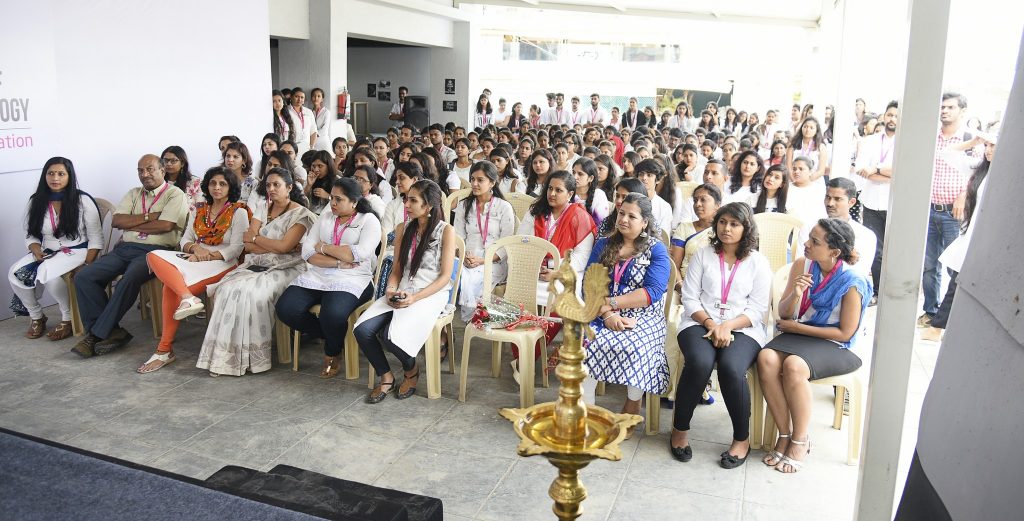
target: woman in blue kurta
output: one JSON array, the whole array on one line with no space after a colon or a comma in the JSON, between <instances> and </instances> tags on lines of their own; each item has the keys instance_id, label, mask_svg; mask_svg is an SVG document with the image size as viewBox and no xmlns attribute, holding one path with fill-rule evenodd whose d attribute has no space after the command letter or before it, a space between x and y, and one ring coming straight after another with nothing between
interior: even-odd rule
<instances>
[{"instance_id":1,"label":"woman in blue kurta","mask_svg":"<svg viewBox=\"0 0 1024 521\"><path fill-rule=\"evenodd\" d=\"M615 230L609 237L600 239L595 245L589 260L590 264L599 263L608 267L610 276L609 295L598 316L591 324L595 334L595 339L584 343L585 361L589 375L583 383L585 402L593 404L595 400L594 392L597 381L626 385L628 390L623 412L638 414L644 391L663 395L669 387L669 368L665 350L666 326L664 310L665 293L672 264L666 248L660 240L653 215L651 200L645 195L632 193L627 195L618 210Z\"/></svg>"}]
</instances>

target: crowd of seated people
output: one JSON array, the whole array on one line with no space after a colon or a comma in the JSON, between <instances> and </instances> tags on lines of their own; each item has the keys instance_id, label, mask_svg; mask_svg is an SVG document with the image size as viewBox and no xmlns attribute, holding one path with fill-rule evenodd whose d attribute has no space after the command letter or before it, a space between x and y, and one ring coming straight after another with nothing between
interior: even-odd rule
<instances>
[{"instance_id":1,"label":"crowd of seated people","mask_svg":"<svg viewBox=\"0 0 1024 521\"><path fill-rule=\"evenodd\" d=\"M865 124L873 116L858 103L855 156L837 161L829 155L834 125L830 106L821 124L810 106L795 105L788 125L771 109L764 116L710 103L697 114L686 101L661 116L632 97L626 110L604 108L597 93L584 108L577 97L565 108L563 94L549 94L547 107L491 104L488 94L480 96L471 130L452 123L417 129L404 122L399 104L389 118L396 126L379 137L332 136L322 89L313 89L309 107L302 89L272 92L273 120L255 155L234 135L220 138L221 162L196 175L184 149L176 145L138 159L137 176L113 210L110 226L122 232L116 245L105 245L99 208L69 159L57 156L46 162L24 213L26 252L9 270L14 312L30 318L26 337L59 341L72 337L72 291L85 332L70 351L84 358L110 354L134 339L120 322L137 301L141 287L155 276L162 284L162 336L136 372L152 373L175 361L175 338L182 321L204 313L209 319L195 365L215 377L269 371L276 321L323 343L322 379L338 375L350 317L356 344L378 376L366 402L413 396L421 373L417 357L454 290L462 321L469 321L484 292L484 265L493 264L491 287L506 283L510 263L503 249L485 259L487 248L516 233L548 240L572 266L582 298L582 274L592 263L608 267L609 290L585 347L584 400L593 404L597 381L627 386L623 412L640 413L643 392L664 396L675 382L671 456L684 463L693 457L689 434L696 406L709 402L706 383L715 368L733 429L729 449L719 456L722 468L744 465L750 450L750 396L745 375L755 366L780 437L762 461L784 473L799 471L808 451L809 381L858 370L865 347L864 315L877 294L884 217L899 105L890 102L879 126ZM787 214L803 225L791 238L804 248L792 261L777 313L779 336L770 337L767 326L774 274L762 249L789 246L765 244L758 232L759 214ZM946 99L963 110L962 95L944 96L940 160L959 173L965 190L979 151L994 152L995 134L972 128L970 136L947 131ZM677 341L685 363L679 375L671 374L666 349L666 299L681 305ZM545 259L535 286L540 306L548 302L548 285L560 259ZM43 285L58 304L62 321L50 330L39 299ZM556 324L546 332L550 352L532 349L549 370L559 364ZM533 197L529 210L518 214L510 199ZM392 372L388 352L403 366L401 383ZM457 236L465 242L464 263L455 263ZM446 197L461 190L458 206L445 206ZM976 174L970 204L976 209L979 180ZM531 355L515 349L512 363ZM453 339L443 338L442 360ZM668 288L673 271L681 282Z\"/></svg>"}]
</instances>

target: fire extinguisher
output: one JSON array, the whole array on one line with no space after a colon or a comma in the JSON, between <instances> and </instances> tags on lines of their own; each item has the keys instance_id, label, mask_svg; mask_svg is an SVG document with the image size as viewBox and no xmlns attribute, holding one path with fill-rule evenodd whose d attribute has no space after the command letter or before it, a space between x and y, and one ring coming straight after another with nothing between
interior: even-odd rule
<instances>
[{"instance_id":1,"label":"fire extinguisher","mask_svg":"<svg viewBox=\"0 0 1024 521\"><path fill-rule=\"evenodd\" d=\"M343 86L337 95L337 119L347 119L347 109L349 94L347 90L347 87Z\"/></svg>"}]
</instances>

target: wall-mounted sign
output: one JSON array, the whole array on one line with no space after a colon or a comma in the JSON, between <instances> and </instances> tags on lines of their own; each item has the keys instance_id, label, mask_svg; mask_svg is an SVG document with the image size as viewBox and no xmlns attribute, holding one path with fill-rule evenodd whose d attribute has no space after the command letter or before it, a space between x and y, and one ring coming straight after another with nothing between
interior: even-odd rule
<instances>
[{"instance_id":1,"label":"wall-mounted sign","mask_svg":"<svg viewBox=\"0 0 1024 521\"><path fill-rule=\"evenodd\" d=\"M446 95L454 95L456 92L456 84L454 78L445 79L445 83L444 87Z\"/></svg>"},{"instance_id":2,"label":"wall-mounted sign","mask_svg":"<svg viewBox=\"0 0 1024 521\"><path fill-rule=\"evenodd\" d=\"M367 86L367 97L372 98L376 98L377 96L377 85L374 83L368 83Z\"/></svg>"},{"instance_id":3,"label":"wall-mounted sign","mask_svg":"<svg viewBox=\"0 0 1024 521\"><path fill-rule=\"evenodd\" d=\"M384 91L382 90L377 93L378 97L378 101L390 102L391 100L391 92L389 91Z\"/></svg>"},{"instance_id":4,"label":"wall-mounted sign","mask_svg":"<svg viewBox=\"0 0 1024 521\"><path fill-rule=\"evenodd\" d=\"M443 100L442 105L442 110L446 112L453 112L457 111L457 100Z\"/></svg>"}]
</instances>

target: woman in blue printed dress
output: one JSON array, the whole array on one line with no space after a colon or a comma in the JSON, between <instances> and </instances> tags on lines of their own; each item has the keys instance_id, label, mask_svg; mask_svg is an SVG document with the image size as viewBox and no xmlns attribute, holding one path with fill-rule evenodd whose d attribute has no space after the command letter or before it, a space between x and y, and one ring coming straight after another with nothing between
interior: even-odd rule
<instances>
[{"instance_id":1,"label":"woman in blue printed dress","mask_svg":"<svg viewBox=\"0 0 1024 521\"><path fill-rule=\"evenodd\" d=\"M642 194L629 193L618 210L615 231L608 237L597 240L588 263L599 263L608 267L610 279L609 294L597 317L591 324L595 334L594 340L585 343L585 362L589 375L583 382L584 400L592 405L595 400L594 393L597 381L627 385L627 398L622 411L634 414L639 414L643 392L662 394L669 388L669 368L665 350L666 326L664 309L665 297L672 262L661 240L654 221L651 199Z\"/></svg>"}]
</instances>

